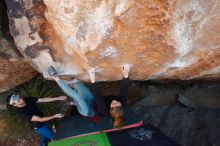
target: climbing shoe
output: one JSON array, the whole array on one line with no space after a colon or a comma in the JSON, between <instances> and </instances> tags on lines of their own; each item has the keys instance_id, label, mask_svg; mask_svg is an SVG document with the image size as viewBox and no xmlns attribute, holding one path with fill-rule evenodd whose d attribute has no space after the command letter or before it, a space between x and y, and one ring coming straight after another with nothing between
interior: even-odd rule
<instances>
[{"instance_id":1,"label":"climbing shoe","mask_svg":"<svg viewBox=\"0 0 220 146\"><path fill-rule=\"evenodd\" d=\"M57 73L54 67L53 66L49 66L48 70L48 74L52 76L56 76L57 74Z\"/></svg>"}]
</instances>

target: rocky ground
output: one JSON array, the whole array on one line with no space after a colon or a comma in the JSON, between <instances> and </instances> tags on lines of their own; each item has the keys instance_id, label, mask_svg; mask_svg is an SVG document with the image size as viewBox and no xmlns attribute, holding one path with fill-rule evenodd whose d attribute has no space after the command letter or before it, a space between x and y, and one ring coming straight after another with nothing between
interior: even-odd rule
<instances>
[{"instance_id":1,"label":"rocky ground","mask_svg":"<svg viewBox=\"0 0 220 146\"><path fill-rule=\"evenodd\" d=\"M214 110L202 108L193 110L181 107L160 106L150 107L145 106L141 103L137 103L134 108L136 112L140 113L142 115L145 122L146 123L153 125L158 128L175 141L182 146L220 146L220 110Z\"/></svg>"},{"instance_id":2,"label":"rocky ground","mask_svg":"<svg viewBox=\"0 0 220 146\"><path fill-rule=\"evenodd\" d=\"M142 116L146 124L150 124L158 128L175 141L181 146L219 146L220 144L220 85L218 81L200 81L163 81L141 82L132 82L130 88L128 98L131 105L135 112ZM177 99L178 95L184 96L186 100L194 105L193 107L187 107L187 102L179 102ZM115 90L106 91L103 86L104 92L115 93L118 88L116 84L111 86L115 86ZM135 98L140 97L142 98Z\"/></svg>"}]
</instances>

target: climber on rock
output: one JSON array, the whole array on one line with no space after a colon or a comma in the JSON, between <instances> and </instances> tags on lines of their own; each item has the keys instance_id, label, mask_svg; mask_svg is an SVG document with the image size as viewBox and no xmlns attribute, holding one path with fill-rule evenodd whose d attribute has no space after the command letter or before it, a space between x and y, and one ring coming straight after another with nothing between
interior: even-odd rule
<instances>
[{"instance_id":1,"label":"climber on rock","mask_svg":"<svg viewBox=\"0 0 220 146\"><path fill-rule=\"evenodd\" d=\"M94 96L94 110L96 111L97 115L104 117L110 117L112 121L112 124L114 128L120 128L123 126L124 116L126 105L126 99L128 90L129 80L130 65L127 64L121 67L123 77L122 83L119 94L118 96L110 95L101 97L98 89L97 88L95 80L95 73L94 68L91 68L89 71L90 80L92 84L92 92Z\"/></svg>"},{"instance_id":2,"label":"climber on rock","mask_svg":"<svg viewBox=\"0 0 220 146\"><path fill-rule=\"evenodd\" d=\"M122 85L118 96L114 96L112 95L101 97L99 92L96 86L95 77L95 73L94 68L89 69L88 73L89 71L90 80L92 84L92 94L89 90L85 85L79 82L75 83L74 87L72 88L63 80L62 80L58 77L56 72L54 68L51 66L49 67L48 72L50 76L45 78L51 78L55 80L59 86L64 92L67 95L72 98L80 114L85 116L92 117L96 116L103 117L111 117L114 129L115 128L120 128L123 126L124 112L124 107L126 107L126 99L128 88L129 78L128 78L130 70L130 65L123 65L125 66L121 67L123 75Z\"/></svg>"}]
</instances>

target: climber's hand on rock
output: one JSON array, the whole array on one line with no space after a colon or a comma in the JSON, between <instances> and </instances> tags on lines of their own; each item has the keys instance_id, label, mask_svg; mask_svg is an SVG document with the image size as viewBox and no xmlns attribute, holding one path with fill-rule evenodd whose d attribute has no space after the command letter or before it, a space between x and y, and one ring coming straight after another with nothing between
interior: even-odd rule
<instances>
[{"instance_id":1,"label":"climber's hand on rock","mask_svg":"<svg viewBox=\"0 0 220 146\"><path fill-rule=\"evenodd\" d=\"M124 78L128 78L130 71L131 65L127 64L126 64L122 66L121 67L121 68L123 75Z\"/></svg>"},{"instance_id":2,"label":"climber's hand on rock","mask_svg":"<svg viewBox=\"0 0 220 146\"><path fill-rule=\"evenodd\" d=\"M95 69L93 68L91 68L88 70L91 83L95 83Z\"/></svg>"}]
</instances>

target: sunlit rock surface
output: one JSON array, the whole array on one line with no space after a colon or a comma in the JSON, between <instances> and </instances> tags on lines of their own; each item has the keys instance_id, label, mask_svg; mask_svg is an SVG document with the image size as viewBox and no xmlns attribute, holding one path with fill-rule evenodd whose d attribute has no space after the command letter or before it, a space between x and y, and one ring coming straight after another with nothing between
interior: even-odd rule
<instances>
[{"instance_id":1,"label":"sunlit rock surface","mask_svg":"<svg viewBox=\"0 0 220 146\"><path fill-rule=\"evenodd\" d=\"M97 72L97 80L117 80L121 78L121 75L119 67L124 64L129 64L133 65L130 79L137 80L160 79L165 78L173 79L218 78L220 75L220 0L119 0L35 0L7 0L8 10L8 15L10 22L10 29L16 45L22 54L31 61L38 71L44 74L47 73L48 66L53 65L60 75L66 75L75 76L79 79L84 80L88 79L86 70L90 67L95 67Z\"/></svg>"}]
</instances>

